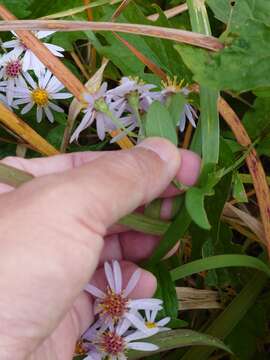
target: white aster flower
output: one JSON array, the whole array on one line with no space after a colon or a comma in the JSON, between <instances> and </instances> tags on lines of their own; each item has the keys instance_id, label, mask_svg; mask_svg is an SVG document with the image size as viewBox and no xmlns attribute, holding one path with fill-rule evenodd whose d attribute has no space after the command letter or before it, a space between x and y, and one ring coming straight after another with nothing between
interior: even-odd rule
<instances>
[{"instance_id":1,"label":"white aster flower","mask_svg":"<svg viewBox=\"0 0 270 360\"><path fill-rule=\"evenodd\" d=\"M26 83L23 77L22 64L21 60L17 58L12 58L4 63L0 70L0 79L4 79L4 82L0 82L0 86L5 84L5 87L4 92L6 93L7 101L8 105L11 106L12 104L15 93L16 87L25 87ZM3 91L1 86L0 92L1 91Z\"/></svg>"},{"instance_id":2,"label":"white aster flower","mask_svg":"<svg viewBox=\"0 0 270 360\"><path fill-rule=\"evenodd\" d=\"M157 333L157 330L152 330L147 336L144 332L138 331L130 332L128 330L130 326L130 322L126 319L119 322L116 326L110 325L109 329L101 333L97 333L95 337L90 340L90 346L94 344L94 348L90 349L87 357L83 360L100 360L104 359L111 360L126 360L127 358L125 354L129 348L130 349L144 351L156 351L159 347L155 345L150 343L145 342L137 341L153 335Z\"/></svg>"},{"instance_id":3,"label":"white aster flower","mask_svg":"<svg viewBox=\"0 0 270 360\"><path fill-rule=\"evenodd\" d=\"M183 132L185 128L186 124L186 119L188 119L188 120L195 129L196 127L196 125L195 118L197 121L198 117L198 116L194 108L189 104L185 104L184 107L183 112L181 113L179 121L177 125L178 125L181 132Z\"/></svg>"},{"instance_id":4,"label":"white aster flower","mask_svg":"<svg viewBox=\"0 0 270 360\"><path fill-rule=\"evenodd\" d=\"M36 115L37 121L41 122L44 113L50 122L54 122L54 117L51 110L58 112L64 112L64 110L50 100L66 99L72 97L72 94L65 92L60 91L64 89L64 85L48 70L46 72L41 74L38 79L38 82L35 82L29 73L25 73L25 78L30 86L28 88L27 84L23 87L16 88L16 95L17 100L14 101L14 105L25 105L22 110L20 114L25 114L31 110L35 106L37 106Z\"/></svg>"},{"instance_id":5,"label":"white aster flower","mask_svg":"<svg viewBox=\"0 0 270 360\"><path fill-rule=\"evenodd\" d=\"M168 77L166 82L162 82L162 84L164 88L161 92L163 99L160 101L165 102L168 97L173 94L177 93L181 93L185 96L188 96L190 92L187 86L183 86L184 80L181 80L178 84L177 80L177 79L176 75L173 79L173 80ZM184 105L184 107L183 111L180 115L179 120L177 124L178 125L181 132L185 131L186 122L186 118L190 122L193 127L196 127L196 122L194 121L198 119L197 113L191 104L188 103Z\"/></svg>"},{"instance_id":6,"label":"white aster flower","mask_svg":"<svg viewBox=\"0 0 270 360\"><path fill-rule=\"evenodd\" d=\"M156 317L158 313L158 311L156 310L145 310L145 317L143 317L138 311L137 314L136 314L139 319L144 322L146 327L149 329L157 329L158 332L167 331L171 329L169 328L164 326L167 325L169 323L170 319L170 317L166 317L158 321L156 321Z\"/></svg>"},{"instance_id":7,"label":"white aster flower","mask_svg":"<svg viewBox=\"0 0 270 360\"><path fill-rule=\"evenodd\" d=\"M157 86L152 84L146 84L142 81L137 78L127 77L123 77L120 82L120 85L115 88L108 91L108 97L115 101L122 99L122 103L126 103L126 108L128 111L132 111L128 105L128 96L133 93L137 93L139 98L139 106L142 111L147 111L149 107L154 100L160 100L160 92L156 92L152 91Z\"/></svg>"},{"instance_id":8,"label":"white aster flower","mask_svg":"<svg viewBox=\"0 0 270 360\"><path fill-rule=\"evenodd\" d=\"M0 63L8 61L13 58L17 58L21 57L23 64L22 70L25 72L29 70L33 70L38 77L41 73L45 71L45 66L36 56L31 50L27 48L17 36L13 31L13 33L16 39L2 43L2 47L6 49L13 49L4 55ZM61 52L65 51L62 47L52 44L47 43L43 43L52 53L54 55L58 57L62 57L64 56ZM40 39L46 38L46 37L51 35L56 31L39 31L34 33L37 38Z\"/></svg>"},{"instance_id":9,"label":"white aster flower","mask_svg":"<svg viewBox=\"0 0 270 360\"><path fill-rule=\"evenodd\" d=\"M136 126L136 120L134 117L130 116L121 117L125 106L118 101L114 102L108 101L107 96L107 84L105 81L101 86L97 92L90 94L85 94L84 98L87 103L87 107L84 111L84 115L79 125L74 132L70 140L70 142L78 139L81 132L92 125L96 119L96 123L97 133L100 140L104 140L106 131L112 131L118 129L124 129L124 131L127 131L126 126L128 127L128 131L132 131ZM110 113L114 116L115 121L107 114Z\"/></svg>"},{"instance_id":10,"label":"white aster flower","mask_svg":"<svg viewBox=\"0 0 270 360\"><path fill-rule=\"evenodd\" d=\"M130 293L132 292L140 279L141 271L138 269L133 273L126 287L123 289L122 278L122 272L118 261L113 261L112 266L107 262L105 262L104 267L106 277L108 284L106 291L104 292L90 284L86 285L85 290L96 297L95 307L94 312L102 318L105 323L110 325L115 323L122 319L127 319L138 329L147 333L148 329L143 322L134 314L134 310L161 310L162 301L159 299L135 299L133 300L129 298Z\"/></svg>"}]
</instances>

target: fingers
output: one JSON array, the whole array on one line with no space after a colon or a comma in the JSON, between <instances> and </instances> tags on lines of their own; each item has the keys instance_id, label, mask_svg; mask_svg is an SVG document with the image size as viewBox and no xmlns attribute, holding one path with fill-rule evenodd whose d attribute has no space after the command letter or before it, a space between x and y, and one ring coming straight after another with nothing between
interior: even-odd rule
<instances>
[{"instance_id":1,"label":"fingers","mask_svg":"<svg viewBox=\"0 0 270 360\"><path fill-rule=\"evenodd\" d=\"M196 182L200 173L201 164L201 160L199 156L195 153L188 150L182 149L180 150L181 158L181 162L180 166L176 175L177 180L184 185L189 186L193 186ZM171 197L179 194L179 190L173 185L170 185L161 196L164 197Z\"/></svg>"},{"instance_id":2,"label":"fingers","mask_svg":"<svg viewBox=\"0 0 270 360\"><path fill-rule=\"evenodd\" d=\"M72 203L73 212L77 214L81 221L99 231L102 226L104 230L126 214L131 212L141 205L149 202L159 195L168 185L174 177L180 165L180 156L178 151L169 141L157 139L148 139L132 150L126 151L119 151L112 153L107 153L85 165L75 169L56 175L44 179L34 180L39 188L43 187L45 182L58 187L55 191L56 196L62 196L61 200L68 206Z\"/></svg>"}]
</instances>

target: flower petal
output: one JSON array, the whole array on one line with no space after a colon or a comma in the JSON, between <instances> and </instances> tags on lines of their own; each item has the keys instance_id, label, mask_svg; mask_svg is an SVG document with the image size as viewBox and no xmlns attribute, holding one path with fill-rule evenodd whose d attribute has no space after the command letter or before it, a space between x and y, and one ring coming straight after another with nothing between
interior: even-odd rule
<instances>
[{"instance_id":1,"label":"flower petal","mask_svg":"<svg viewBox=\"0 0 270 360\"><path fill-rule=\"evenodd\" d=\"M105 262L104 265L104 269L107 280L109 285L111 289L111 290L115 291L115 283L113 275L113 272L111 266L108 262Z\"/></svg>"},{"instance_id":2,"label":"flower petal","mask_svg":"<svg viewBox=\"0 0 270 360\"><path fill-rule=\"evenodd\" d=\"M118 261L116 260L114 261L113 262L113 269L115 284L115 291L118 295L122 290L122 272Z\"/></svg>"},{"instance_id":3,"label":"flower petal","mask_svg":"<svg viewBox=\"0 0 270 360\"><path fill-rule=\"evenodd\" d=\"M129 294L133 291L137 284L141 276L141 270L139 269L137 269L132 275L129 280L127 285L123 292L123 294L125 297L129 296Z\"/></svg>"},{"instance_id":4,"label":"flower petal","mask_svg":"<svg viewBox=\"0 0 270 360\"><path fill-rule=\"evenodd\" d=\"M133 342L135 343L130 343L126 346L130 349L144 351L154 351L158 350L158 346L150 343L142 342Z\"/></svg>"},{"instance_id":5,"label":"flower petal","mask_svg":"<svg viewBox=\"0 0 270 360\"><path fill-rule=\"evenodd\" d=\"M84 288L84 290L88 292L92 295L98 298L104 298L106 296L104 292L103 292L99 289L93 285L89 284L87 284Z\"/></svg>"}]
</instances>

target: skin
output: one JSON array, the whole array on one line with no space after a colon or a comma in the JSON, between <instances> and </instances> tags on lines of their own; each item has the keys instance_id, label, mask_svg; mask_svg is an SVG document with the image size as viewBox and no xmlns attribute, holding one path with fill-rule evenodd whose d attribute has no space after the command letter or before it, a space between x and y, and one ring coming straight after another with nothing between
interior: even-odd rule
<instances>
[{"instance_id":1,"label":"skin","mask_svg":"<svg viewBox=\"0 0 270 360\"><path fill-rule=\"evenodd\" d=\"M105 287L104 273L101 267L105 260L117 259L121 262L124 278L124 285L137 267L136 263L150 255L160 239L156 237L142 234L114 225L120 218L149 202L161 194L165 198L162 210L163 218L169 218L171 206L170 198L177 193L170 183L174 176L187 185L194 184L199 174L200 160L197 155L185 150L179 150L164 139L153 138L145 141L132 150L96 153L85 152L38 159L27 160L18 158L6 158L3 162L32 173L37 178L17 189L13 189L6 185L0 183L0 227L1 231L0 244L0 358L7 360L71 360L76 341L93 321L92 298L82 290L89 280L101 288ZM131 295L132 298L151 297L156 289L156 281L152 274L143 270L141 279Z\"/></svg>"}]
</instances>

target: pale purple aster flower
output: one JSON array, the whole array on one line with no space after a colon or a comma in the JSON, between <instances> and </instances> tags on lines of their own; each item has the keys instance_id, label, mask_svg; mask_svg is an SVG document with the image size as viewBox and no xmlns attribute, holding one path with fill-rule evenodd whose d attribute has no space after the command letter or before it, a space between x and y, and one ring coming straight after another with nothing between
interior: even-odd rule
<instances>
[{"instance_id":1,"label":"pale purple aster flower","mask_svg":"<svg viewBox=\"0 0 270 360\"><path fill-rule=\"evenodd\" d=\"M137 78L133 79L128 77L123 77L120 82L120 85L115 88L108 91L107 96L115 101L121 99L123 103L125 103L127 111L131 111L127 98L132 92L138 93L140 109L144 111L147 111L149 107L154 100L158 100L160 96L160 92L156 92L152 91L157 86L152 84L146 84Z\"/></svg>"},{"instance_id":2,"label":"pale purple aster flower","mask_svg":"<svg viewBox=\"0 0 270 360\"><path fill-rule=\"evenodd\" d=\"M106 291L104 292L90 284L86 285L85 290L96 297L95 307L94 308L95 314L98 314L108 325L113 324L122 319L127 319L138 329L147 333L148 331L143 321L142 321L134 314L134 310L161 310L162 301L159 299L130 299L129 296L136 286L141 276L141 272L139 268L133 273L125 288L123 288L122 279L122 271L118 261L112 261L112 266L107 262L105 262L104 267L106 277L108 284Z\"/></svg>"},{"instance_id":3,"label":"pale purple aster flower","mask_svg":"<svg viewBox=\"0 0 270 360\"><path fill-rule=\"evenodd\" d=\"M60 112L64 112L64 110L53 102L50 100L66 99L71 98L72 94L65 92L60 92L64 89L64 85L47 69L46 72L42 73L39 77L37 82L35 82L29 73L25 73L25 78L29 85L25 84L25 86L16 88L15 97L18 99L14 101L14 105L24 105L21 114L26 114L35 106L37 107L36 114L37 121L41 122L44 113L50 122L54 122L54 117L52 111Z\"/></svg>"},{"instance_id":4,"label":"pale purple aster flower","mask_svg":"<svg viewBox=\"0 0 270 360\"><path fill-rule=\"evenodd\" d=\"M25 72L29 70L33 70L38 77L41 73L45 71L45 66L36 56L31 50L27 48L17 36L15 32L12 32L16 39L2 43L2 47L6 49L13 49L4 55L1 62L5 62L13 58L21 57L23 64L22 70ZM65 50L61 47L53 44L46 43L42 43L50 50L50 52L54 55L58 57L62 57L65 56L61 53ZM55 33L55 31L40 31L33 33L38 39L42 39Z\"/></svg>"},{"instance_id":5,"label":"pale purple aster flower","mask_svg":"<svg viewBox=\"0 0 270 360\"><path fill-rule=\"evenodd\" d=\"M179 121L177 125L178 125L181 132L183 132L185 128L186 124L186 119L188 119L188 120L195 129L196 127L196 125L195 118L197 121L198 117L198 116L194 108L189 104L185 104L184 107L183 112L181 113Z\"/></svg>"},{"instance_id":6,"label":"pale purple aster flower","mask_svg":"<svg viewBox=\"0 0 270 360\"><path fill-rule=\"evenodd\" d=\"M115 326L111 324L108 329L102 333L97 333L96 338L90 340L90 344L94 344L94 348L89 351L87 357L83 360L100 360L104 359L113 360L126 360L127 358L125 354L128 349L138 350L143 351L154 351L158 350L158 346L150 343L145 342L137 341L153 335L157 333L157 330L151 330L147 335L143 332L139 331L128 331L130 324L129 320L124 319Z\"/></svg>"},{"instance_id":7,"label":"pale purple aster flower","mask_svg":"<svg viewBox=\"0 0 270 360\"><path fill-rule=\"evenodd\" d=\"M85 94L84 98L87 103L87 107L84 111L84 115L79 125L76 129L71 137L70 142L78 139L81 132L92 125L96 119L96 123L97 133L100 140L104 140L107 131L113 131L120 127L125 129L126 125L130 128L134 129L136 125L134 119L130 116L126 116L121 118L125 106L118 101L112 102L109 100L107 100L107 84L108 83L104 82L96 93L89 94ZM107 110L116 118L119 123L119 127L113 121L107 114ZM103 112L100 109L100 105L106 107Z\"/></svg>"},{"instance_id":8,"label":"pale purple aster flower","mask_svg":"<svg viewBox=\"0 0 270 360\"><path fill-rule=\"evenodd\" d=\"M171 329L169 328L164 326L167 325L169 323L170 319L170 317L166 317L158 321L156 321L156 317L158 313L158 311L156 310L145 310L145 314L144 318L138 311L136 315L141 321L144 321L145 325L148 329L156 329L159 331L157 332L167 331Z\"/></svg>"},{"instance_id":9,"label":"pale purple aster flower","mask_svg":"<svg viewBox=\"0 0 270 360\"><path fill-rule=\"evenodd\" d=\"M162 82L162 84L164 88L161 92L162 97L160 101L164 103L169 96L176 93L181 93L185 96L189 96L190 90L186 87L188 86L182 86L184 81L184 80L180 81L180 83L177 83L177 77L174 77L172 81L169 77L166 82ZM184 105L184 107L183 111L180 115L179 120L177 124L179 127L179 129L182 133L185 129L186 123L186 118L190 122L192 126L196 128L196 124L195 120L199 119L195 110L191 104L188 103Z\"/></svg>"},{"instance_id":10,"label":"pale purple aster flower","mask_svg":"<svg viewBox=\"0 0 270 360\"><path fill-rule=\"evenodd\" d=\"M27 86L25 81L23 77L22 64L21 60L17 58L13 59L11 59L5 62L1 68L0 71L0 79L4 79L6 85L4 90L6 94L8 105L11 106L12 104L15 93L16 87L25 87ZM0 91L2 91L1 88Z\"/></svg>"}]
</instances>

